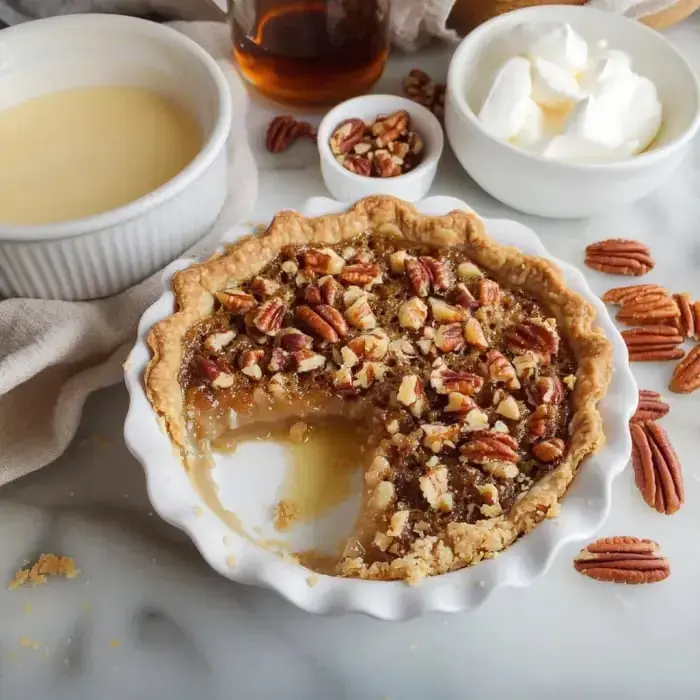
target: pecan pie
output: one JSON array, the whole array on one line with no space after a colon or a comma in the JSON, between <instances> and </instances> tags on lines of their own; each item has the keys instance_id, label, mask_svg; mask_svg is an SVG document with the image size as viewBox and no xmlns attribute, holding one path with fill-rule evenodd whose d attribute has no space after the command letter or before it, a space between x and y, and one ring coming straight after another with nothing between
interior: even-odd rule
<instances>
[{"instance_id":1,"label":"pecan pie","mask_svg":"<svg viewBox=\"0 0 700 700\"><path fill-rule=\"evenodd\" d=\"M148 339L154 354L146 375L147 393L187 466L203 456L221 434L255 422L340 417L365 424L368 445L363 506L334 571L340 576L417 581L424 576L445 573L493 556L546 517L553 515L582 461L605 440L597 405L610 380L610 345L594 325L594 308L566 287L553 264L491 241L477 215L460 211L438 217L421 216L410 204L382 195L360 201L346 213L309 219L289 210L278 214L264 234L245 238L220 255L177 274L173 281L179 311L155 326Z\"/></svg>"}]
</instances>

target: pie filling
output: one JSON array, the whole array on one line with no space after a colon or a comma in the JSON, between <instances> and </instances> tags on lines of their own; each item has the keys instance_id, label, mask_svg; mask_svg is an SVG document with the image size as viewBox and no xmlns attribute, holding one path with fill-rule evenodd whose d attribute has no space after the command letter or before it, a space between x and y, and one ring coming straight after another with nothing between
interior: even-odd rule
<instances>
[{"instance_id":1,"label":"pie filling","mask_svg":"<svg viewBox=\"0 0 700 700\"><path fill-rule=\"evenodd\" d=\"M313 426L333 416L354 422L364 439L364 490L361 513L334 568L337 575L414 581L426 575L443 573L491 555L503 546L488 542L490 524L502 521L517 503L567 456L572 397L576 377L576 360L551 311L516 287L494 280L470 260L464 247L417 245L405 238L371 230L337 246L287 246L253 278L217 291L214 312L185 332L179 382L184 391L186 423L195 454L202 454L231 438L231 433L257 423L305 422ZM474 552L458 556L453 544L457 535L481 524L483 535ZM294 503L280 504L281 517L294 511ZM546 506L537 519L549 514Z\"/></svg>"}]
</instances>

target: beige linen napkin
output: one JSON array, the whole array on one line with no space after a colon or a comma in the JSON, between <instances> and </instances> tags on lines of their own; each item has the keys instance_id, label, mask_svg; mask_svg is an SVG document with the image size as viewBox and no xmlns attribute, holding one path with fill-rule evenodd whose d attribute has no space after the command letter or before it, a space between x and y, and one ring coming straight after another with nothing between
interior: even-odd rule
<instances>
[{"instance_id":1,"label":"beige linen napkin","mask_svg":"<svg viewBox=\"0 0 700 700\"><path fill-rule=\"evenodd\" d=\"M91 302L70 302L18 299L0 301L0 485L40 468L54 460L66 449L77 429L85 399L92 391L121 381L123 362L132 343L140 315L161 293L160 272L118 296ZM227 26L222 22L173 23L174 27L197 41L217 59L227 75L234 104L234 118L228 146L230 151L229 181L232 185L222 213L211 231L190 252L202 254L212 249L223 232L250 214L257 195L257 167L247 142L245 119L248 97L240 79L228 60L230 45Z\"/></svg>"}]
</instances>

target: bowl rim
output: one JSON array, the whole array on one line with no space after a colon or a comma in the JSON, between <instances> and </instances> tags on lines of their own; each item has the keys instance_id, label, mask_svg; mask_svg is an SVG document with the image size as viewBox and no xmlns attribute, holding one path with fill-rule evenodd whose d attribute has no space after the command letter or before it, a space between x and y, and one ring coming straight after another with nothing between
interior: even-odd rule
<instances>
[{"instance_id":1,"label":"bowl rim","mask_svg":"<svg viewBox=\"0 0 700 700\"><path fill-rule=\"evenodd\" d=\"M381 178L375 178L354 173L348 170L338 163L330 148L328 141L333 131L344 119L338 119L338 114L354 104L365 104L383 100L389 100L396 105L396 110L403 109L407 111L421 114L428 121L431 137L435 139L435 145L431 148L426 147L425 156L416 168L408 172L388 179L393 183L406 183L421 178L426 171L439 160L444 149L444 135L442 126L436 116L424 106L407 98L390 94L378 93L374 94L363 95L345 100L334 107L322 118L317 131L317 147L321 158L337 173L356 183L372 181L381 182Z\"/></svg>"},{"instance_id":2,"label":"bowl rim","mask_svg":"<svg viewBox=\"0 0 700 700\"><path fill-rule=\"evenodd\" d=\"M218 115L207 139L191 162L166 183L138 198L121 206L90 216L44 224L30 225L10 225L0 223L0 241L27 243L76 237L110 228L143 215L181 192L210 166L225 144L229 134L232 117L232 99L226 78L215 60L196 42L173 28L140 18L119 15L96 13L84 13L44 18L0 30L0 47L5 39L26 34L28 39L36 32L58 33L64 28L79 27L91 32L102 28L131 30L135 39L146 40L154 39L174 47L193 61L198 61L207 71L212 81L218 97Z\"/></svg>"},{"instance_id":3,"label":"bowl rim","mask_svg":"<svg viewBox=\"0 0 700 700\"><path fill-rule=\"evenodd\" d=\"M151 355L146 338L153 324L172 313L174 298L171 282L175 272L198 261L190 257L180 258L165 269L162 276L163 294L142 314L135 343L124 365L129 406L123 430L126 446L144 469L149 500L160 517L186 532L207 563L218 573L238 583L258 585L273 590L297 607L313 613L332 614L360 612L382 620L405 620L431 612L470 612L482 606L501 587L526 587L547 572L564 546L590 538L600 528L611 510L613 481L627 467L631 446L628 423L637 405L638 389L627 359L627 349L606 308L576 266L551 256L533 230L512 220L483 219L497 241L520 245L528 254L542 256L559 266L568 284L588 300L598 312L598 322L613 346L613 382L601 403L607 439L600 451L588 457L585 470L578 474L562 503L562 513L556 520L543 522L496 558L460 570L425 579L416 587L401 581L371 581L322 575L288 561L230 531L215 514L201 509L202 502L191 485L181 483L188 478L178 456L173 453L172 444L148 402L142 378ZM345 212L351 204L317 196L306 201L298 210L307 217ZM471 209L466 203L453 197L431 196L415 204L425 214L440 215L456 209ZM243 224L223 236L217 250L249 233L252 224ZM231 553L235 555L235 568L227 562ZM237 550L227 549L235 540ZM312 586L309 577L317 579Z\"/></svg>"},{"instance_id":4,"label":"bowl rim","mask_svg":"<svg viewBox=\"0 0 700 700\"><path fill-rule=\"evenodd\" d=\"M689 125L673 139L663 145L622 160L607 162L574 162L550 159L518 147L506 141L496 138L483 127L467 101L463 87L458 80L458 73L462 71L463 56L474 42L482 38L503 23L511 22L514 17L539 17L544 20L549 16L564 20L567 15L575 16L583 14L598 15L601 20L610 21L610 12L581 5L539 5L514 10L494 17L482 24L461 40L449 63L447 78L447 100L452 102L460 116L468 120L479 133L494 144L503 148L514 156L567 172L630 171L654 165L685 146L696 134L700 128L700 79L684 55L664 36L652 28L636 20L620 15L614 15L614 20L636 26L634 30L667 46L684 69L687 78L694 87L696 111Z\"/></svg>"}]
</instances>

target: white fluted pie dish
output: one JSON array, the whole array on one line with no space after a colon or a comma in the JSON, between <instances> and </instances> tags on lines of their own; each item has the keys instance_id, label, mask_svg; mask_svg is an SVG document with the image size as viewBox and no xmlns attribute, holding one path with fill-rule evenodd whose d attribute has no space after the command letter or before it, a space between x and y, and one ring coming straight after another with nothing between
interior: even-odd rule
<instances>
[{"instance_id":1,"label":"white fluted pie dish","mask_svg":"<svg viewBox=\"0 0 700 700\"><path fill-rule=\"evenodd\" d=\"M167 521L187 532L209 564L222 575L239 582L257 584L276 590L292 603L310 612L327 613L361 612L386 620L406 619L429 612L453 612L477 609L499 586L526 586L547 571L558 551L567 543L587 539L600 527L611 509L611 481L626 467L631 448L627 424L638 402L636 386L628 366L626 348L603 306L589 288L580 271L558 260L567 285L596 307L600 326L612 344L613 379L607 395L600 404L607 441L599 453L587 458L563 503L558 519L546 521L494 559L466 569L428 579L413 587L401 582L376 582L319 575L274 551L320 549L337 541L350 530L358 503L351 496L314 522L294 527L286 537L274 530L271 514L285 476L285 454L276 444L263 441L247 443L233 453L217 454L212 472L222 506L237 516L237 528L225 523L194 488L149 402L144 389L143 375L152 354L145 340L153 324L172 314L175 299L169 285L173 274L194 262L185 258L172 264L164 273L165 294L143 315L136 343L126 364L125 377L131 400L125 426L125 441L146 472L149 495L155 510ZM487 231L497 242L516 246L528 254L550 258L534 232L512 221L485 220ZM417 204L420 213L437 215L468 207L461 201L445 197L432 197ZM302 215L311 216L342 212L348 204L314 197L301 208ZM230 242L249 233L249 228L239 227L221 243Z\"/></svg>"}]
</instances>

